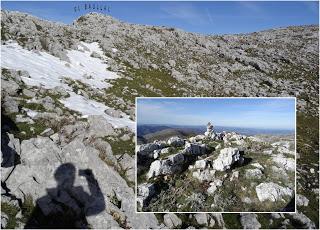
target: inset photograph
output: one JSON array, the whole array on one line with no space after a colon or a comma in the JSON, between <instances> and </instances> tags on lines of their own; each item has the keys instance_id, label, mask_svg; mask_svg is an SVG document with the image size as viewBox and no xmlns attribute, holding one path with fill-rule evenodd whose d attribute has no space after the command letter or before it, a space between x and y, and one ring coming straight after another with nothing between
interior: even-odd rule
<instances>
[{"instance_id":1,"label":"inset photograph","mask_svg":"<svg viewBox=\"0 0 320 230\"><path fill-rule=\"evenodd\" d=\"M295 149L296 123L296 98L136 98L136 105L137 124L136 131L136 203L138 212L295 212L295 187L296 153Z\"/></svg>"}]
</instances>

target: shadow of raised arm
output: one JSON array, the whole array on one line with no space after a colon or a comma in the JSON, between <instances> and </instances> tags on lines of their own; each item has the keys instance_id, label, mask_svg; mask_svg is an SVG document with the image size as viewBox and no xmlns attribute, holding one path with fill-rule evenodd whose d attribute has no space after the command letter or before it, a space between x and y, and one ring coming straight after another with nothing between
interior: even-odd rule
<instances>
[{"instance_id":1,"label":"shadow of raised arm","mask_svg":"<svg viewBox=\"0 0 320 230\"><path fill-rule=\"evenodd\" d=\"M83 176L86 178L90 192L90 197L89 195L88 200L92 201L92 202L86 211L86 216L96 215L104 210L106 206L104 197L98 182L95 178L95 177L91 169L86 169L84 170L79 170L79 176Z\"/></svg>"}]
</instances>

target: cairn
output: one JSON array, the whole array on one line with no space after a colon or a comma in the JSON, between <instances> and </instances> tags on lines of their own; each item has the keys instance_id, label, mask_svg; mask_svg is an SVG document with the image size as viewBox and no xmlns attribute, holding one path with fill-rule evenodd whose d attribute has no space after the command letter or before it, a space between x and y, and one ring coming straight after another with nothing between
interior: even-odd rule
<instances>
[{"instance_id":1,"label":"cairn","mask_svg":"<svg viewBox=\"0 0 320 230\"><path fill-rule=\"evenodd\" d=\"M207 127L207 129L205 133L205 136L213 139L215 138L215 133L213 128L215 127L210 123L212 122L208 122Z\"/></svg>"}]
</instances>

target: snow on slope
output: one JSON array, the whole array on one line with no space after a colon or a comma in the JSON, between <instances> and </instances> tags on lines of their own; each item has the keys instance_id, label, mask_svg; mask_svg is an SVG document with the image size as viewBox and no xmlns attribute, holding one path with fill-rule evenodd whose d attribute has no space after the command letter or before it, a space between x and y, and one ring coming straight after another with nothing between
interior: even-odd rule
<instances>
[{"instance_id":1,"label":"snow on slope","mask_svg":"<svg viewBox=\"0 0 320 230\"><path fill-rule=\"evenodd\" d=\"M108 65L101 60L97 58L90 57L91 53L95 51L103 56L102 52L97 43L86 44L82 42L78 50L71 50L67 51L67 55L70 60L70 63L53 56L45 52L35 52L24 49L16 43L10 43L1 47L1 56L2 54L1 67L6 68L20 70L25 70L30 74L31 78L23 77L24 82L29 85L42 86L45 88L52 88L56 86L61 86L61 79L67 77L75 80L79 80L90 85L95 88L105 88L111 86L104 79L113 79L117 78L116 73L107 70ZM88 79L88 75L92 77L92 79ZM84 50L83 46L88 47Z\"/></svg>"},{"instance_id":2,"label":"snow on slope","mask_svg":"<svg viewBox=\"0 0 320 230\"><path fill-rule=\"evenodd\" d=\"M109 108L103 104L92 100L88 100L82 96L76 94L72 92L68 98L59 101L62 103L67 107L72 110L74 110L80 112L81 114L85 116L92 115L101 115L110 123L115 127L122 127L127 126L134 131L135 127L135 123L129 119L127 115L124 114L125 118L115 118L108 115L104 112L105 110Z\"/></svg>"},{"instance_id":3,"label":"snow on slope","mask_svg":"<svg viewBox=\"0 0 320 230\"><path fill-rule=\"evenodd\" d=\"M16 43L12 42L1 46L1 68L27 71L31 78L22 76L22 80L28 85L42 87L48 89L53 88L57 86L61 86L67 90L70 95L70 97L60 101L67 107L72 110L77 111L84 115L103 115L107 121L111 123L115 128L127 126L134 130L134 122L130 120L128 115L123 114L123 118L115 118L104 113L108 107L101 103L87 99L80 95L75 94L72 90L62 79L66 77L74 80L78 80L89 85L93 88L100 89L106 88L111 85L104 80L109 79L114 79L118 77L116 73L107 70L108 65L105 63L108 59L100 48L97 42L88 44L83 42L78 46L78 50L70 50L66 52L70 62L63 61L45 52L36 52L27 50ZM91 57L92 52L98 53L102 59Z\"/></svg>"}]
</instances>

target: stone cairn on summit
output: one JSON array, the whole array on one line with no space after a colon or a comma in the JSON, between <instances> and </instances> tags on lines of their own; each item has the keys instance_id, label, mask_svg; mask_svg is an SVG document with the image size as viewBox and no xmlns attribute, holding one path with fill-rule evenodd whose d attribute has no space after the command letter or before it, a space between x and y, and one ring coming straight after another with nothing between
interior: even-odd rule
<instances>
[{"instance_id":1,"label":"stone cairn on summit","mask_svg":"<svg viewBox=\"0 0 320 230\"><path fill-rule=\"evenodd\" d=\"M210 121L209 123L208 121L207 127L207 131L205 132L205 136L209 137L214 139L215 135L214 128L213 130L213 126Z\"/></svg>"}]
</instances>

